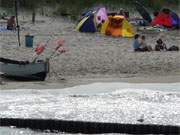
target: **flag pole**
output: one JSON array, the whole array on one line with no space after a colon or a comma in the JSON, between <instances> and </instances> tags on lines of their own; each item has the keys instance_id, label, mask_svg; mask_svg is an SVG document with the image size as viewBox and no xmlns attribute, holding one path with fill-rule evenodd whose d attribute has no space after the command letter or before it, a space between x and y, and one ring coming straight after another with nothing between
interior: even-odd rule
<instances>
[{"instance_id":1,"label":"flag pole","mask_svg":"<svg viewBox=\"0 0 180 135\"><path fill-rule=\"evenodd\" d=\"M15 0L15 14L16 18L17 30L18 42L19 46L21 46L20 39L20 29L18 17L18 0Z\"/></svg>"}]
</instances>

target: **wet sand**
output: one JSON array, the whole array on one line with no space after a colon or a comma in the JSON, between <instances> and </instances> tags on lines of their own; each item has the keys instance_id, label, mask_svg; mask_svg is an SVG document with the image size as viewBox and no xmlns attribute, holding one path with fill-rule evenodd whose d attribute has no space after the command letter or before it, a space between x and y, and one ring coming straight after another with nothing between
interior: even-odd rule
<instances>
[{"instance_id":1,"label":"wet sand","mask_svg":"<svg viewBox=\"0 0 180 135\"><path fill-rule=\"evenodd\" d=\"M69 87L73 87L79 85L83 85L100 82L101 83L106 83L121 82L135 84L140 83L163 83L176 83L180 82L180 76L167 76L161 77L163 76L157 77L139 77L121 78L112 78L112 76L103 76L100 78L95 77L93 78L84 78L86 77L77 78L73 77L64 79L58 81L54 81L36 82L21 82L9 81L5 81L3 80L0 86L1 90L11 89L60 89Z\"/></svg>"}]
</instances>

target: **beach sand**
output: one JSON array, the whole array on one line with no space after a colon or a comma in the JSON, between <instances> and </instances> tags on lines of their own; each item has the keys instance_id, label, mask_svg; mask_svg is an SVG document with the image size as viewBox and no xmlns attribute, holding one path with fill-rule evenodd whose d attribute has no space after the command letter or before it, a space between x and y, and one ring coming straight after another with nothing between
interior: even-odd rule
<instances>
[{"instance_id":1,"label":"beach sand","mask_svg":"<svg viewBox=\"0 0 180 135\"><path fill-rule=\"evenodd\" d=\"M39 83L60 83L59 87L64 87L73 86L77 84L84 84L94 82L103 82L105 81L116 82L120 81L125 82L180 82L180 52L150 52L136 53L132 51L132 46L133 38L124 38L120 37L116 38L96 33L91 34L89 33L80 33L75 30L76 23L72 21L62 18L38 17L37 23L33 24L30 21L30 16L24 17L20 16L21 34L21 47L18 47L17 36L17 32L0 32L0 46L1 48L0 57L10 58L18 60L32 60L34 49L39 42L45 42L50 39L52 41L59 39L64 39L65 41L64 48L68 51L64 54L53 58L50 62L50 71L45 82L36 82ZM148 45L154 47L156 40L160 37L164 40L168 47L175 45L180 47L180 35L179 31L176 30L172 31L166 31L162 32L156 31L139 31L136 33L142 34L146 36ZM30 34L34 35L34 48L25 48L25 34ZM50 43L40 59L44 59L49 56L56 46ZM1 85L2 88L6 88L6 84L8 88L17 83L1 79L1 83L5 85ZM25 83L18 82L19 87L26 87ZM6 25L4 21L0 21L0 25L5 27ZM28 81L27 88L29 83Z\"/></svg>"}]
</instances>

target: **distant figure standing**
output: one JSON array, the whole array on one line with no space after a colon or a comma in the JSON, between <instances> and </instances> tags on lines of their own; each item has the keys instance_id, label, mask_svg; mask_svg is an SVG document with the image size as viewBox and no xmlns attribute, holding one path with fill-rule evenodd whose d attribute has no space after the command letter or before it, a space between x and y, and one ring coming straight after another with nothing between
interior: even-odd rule
<instances>
[{"instance_id":1,"label":"distant figure standing","mask_svg":"<svg viewBox=\"0 0 180 135\"><path fill-rule=\"evenodd\" d=\"M143 50L141 47L140 42L139 44L139 39L140 35L138 34L137 33L134 37L134 41L132 45L135 52L142 52Z\"/></svg>"},{"instance_id":2,"label":"distant figure standing","mask_svg":"<svg viewBox=\"0 0 180 135\"><path fill-rule=\"evenodd\" d=\"M7 20L7 29L10 30L15 30L16 28L15 16L11 16L10 19Z\"/></svg>"},{"instance_id":3,"label":"distant figure standing","mask_svg":"<svg viewBox=\"0 0 180 135\"><path fill-rule=\"evenodd\" d=\"M167 51L167 49L166 45L162 40L160 37L156 42L155 49L155 51Z\"/></svg>"},{"instance_id":4,"label":"distant figure standing","mask_svg":"<svg viewBox=\"0 0 180 135\"><path fill-rule=\"evenodd\" d=\"M118 14L119 15L125 16L124 15L124 10L122 9L121 8Z\"/></svg>"},{"instance_id":5,"label":"distant figure standing","mask_svg":"<svg viewBox=\"0 0 180 135\"><path fill-rule=\"evenodd\" d=\"M152 47L147 45L145 39L147 38L144 36L145 35L141 36L141 42L140 40L141 49L144 51L152 51Z\"/></svg>"},{"instance_id":6,"label":"distant figure standing","mask_svg":"<svg viewBox=\"0 0 180 135\"><path fill-rule=\"evenodd\" d=\"M159 13L160 12L157 11L153 12L154 17L157 17Z\"/></svg>"},{"instance_id":7,"label":"distant figure standing","mask_svg":"<svg viewBox=\"0 0 180 135\"><path fill-rule=\"evenodd\" d=\"M120 9L119 13L117 14L120 15L121 15L128 19L129 17L129 12L124 10L125 9Z\"/></svg>"}]
</instances>

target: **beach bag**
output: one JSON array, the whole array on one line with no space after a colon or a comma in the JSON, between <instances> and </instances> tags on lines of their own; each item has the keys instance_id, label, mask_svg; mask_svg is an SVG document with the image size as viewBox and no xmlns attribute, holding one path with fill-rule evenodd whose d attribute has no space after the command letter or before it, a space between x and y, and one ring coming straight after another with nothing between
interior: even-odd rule
<instances>
[{"instance_id":1,"label":"beach bag","mask_svg":"<svg viewBox=\"0 0 180 135\"><path fill-rule=\"evenodd\" d=\"M155 46L155 51L160 51L166 49L162 46L164 45L158 44Z\"/></svg>"},{"instance_id":2,"label":"beach bag","mask_svg":"<svg viewBox=\"0 0 180 135\"><path fill-rule=\"evenodd\" d=\"M167 50L170 51L179 51L179 47L177 46L172 46Z\"/></svg>"}]
</instances>

